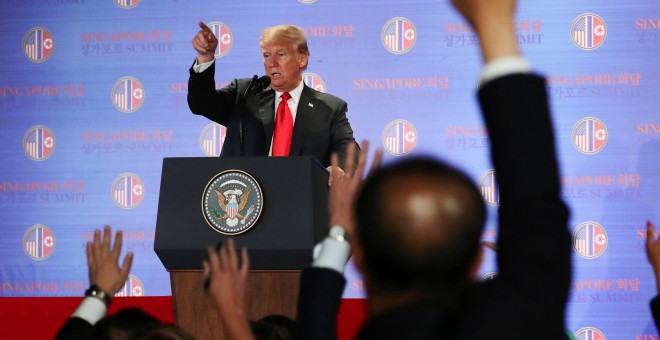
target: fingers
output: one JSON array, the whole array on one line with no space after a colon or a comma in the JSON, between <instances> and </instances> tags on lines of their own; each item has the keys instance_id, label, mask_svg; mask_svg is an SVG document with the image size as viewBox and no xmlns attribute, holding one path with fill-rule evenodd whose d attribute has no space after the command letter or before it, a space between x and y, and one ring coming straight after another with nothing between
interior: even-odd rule
<instances>
[{"instance_id":1,"label":"fingers","mask_svg":"<svg viewBox=\"0 0 660 340\"><path fill-rule=\"evenodd\" d=\"M128 252L130 253L127 253L124 259L122 266L120 270L120 273L122 280L121 282L125 282L129 275L133 260L134 257L132 252Z\"/></svg>"},{"instance_id":2,"label":"fingers","mask_svg":"<svg viewBox=\"0 0 660 340\"><path fill-rule=\"evenodd\" d=\"M105 226L104 229L103 233L103 237L101 241L101 255L103 256L108 254L109 252L110 243L111 237L111 229L109 226Z\"/></svg>"},{"instance_id":3,"label":"fingers","mask_svg":"<svg viewBox=\"0 0 660 340\"><path fill-rule=\"evenodd\" d=\"M210 245L207 249L208 256L209 258L210 270L212 271L218 269L220 266L220 261L218 255L218 254Z\"/></svg>"},{"instance_id":4,"label":"fingers","mask_svg":"<svg viewBox=\"0 0 660 340\"><path fill-rule=\"evenodd\" d=\"M113 247L110 253L111 257L118 259L121 251L123 238L123 233L119 229L116 233Z\"/></svg>"},{"instance_id":5,"label":"fingers","mask_svg":"<svg viewBox=\"0 0 660 340\"><path fill-rule=\"evenodd\" d=\"M357 167L355 171L355 176L361 178L362 178L363 172L366 162L366 160L369 148L369 142L365 140L362 143L362 149L360 153L360 158L359 156Z\"/></svg>"},{"instance_id":6,"label":"fingers","mask_svg":"<svg viewBox=\"0 0 660 340\"><path fill-rule=\"evenodd\" d=\"M646 245L647 251L651 249L651 248L655 243L655 235L654 228L653 224L649 221L647 221L646 239Z\"/></svg>"},{"instance_id":7,"label":"fingers","mask_svg":"<svg viewBox=\"0 0 660 340\"><path fill-rule=\"evenodd\" d=\"M370 175L371 174L376 171L376 170L380 165L382 160L383 154L383 150L379 148L376 151L368 174Z\"/></svg>"},{"instance_id":8,"label":"fingers","mask_svg":"<svg viewBox=\"0 0 660 340\"><path fill-rule=\"evenodd\" d=\"M348 145L346 153L345 163L344 165L348 176L352 176L353 173L354 175L355 169L355 159L356 147L355 143L352 143Z\"/></svg>"},{"instance_id":9,"label":"fingers","mask_svg":"<svg viewBox=\"0 0 660 340\"><path fill-rule=\"evenodd\" d=\"M238 258L235 249L234 243L232 239L228 239L228 247L225 248L220 251L223 252L227 252L226 256L227 262L223 263L222 263L224 267L228 266L230 270L234 271L238 270Z\"/></svg>"},{"instance_id":10,"label":"fingers","mask_svg":"<svg viewBox=\"0 0 660 340\"><path fill-rule=\"evenodd\" d=\"M241 267L240 269L241 273L244 277L247 275L249 268L249 259L248 252L246 247L242 247L241 252Z\"/></svg>"},{"instance_id":11,"label":"fingers","mask_svg":"<svg viewBox=\"0 0 660 340\"><path fill-rule=\"evenodd\" d=\"M93 242L92 245L92 249L93 257L96 259L100 258L101 252L100 238L101 232L97 228L94 232Z\"/></svg>"}]
</instances>

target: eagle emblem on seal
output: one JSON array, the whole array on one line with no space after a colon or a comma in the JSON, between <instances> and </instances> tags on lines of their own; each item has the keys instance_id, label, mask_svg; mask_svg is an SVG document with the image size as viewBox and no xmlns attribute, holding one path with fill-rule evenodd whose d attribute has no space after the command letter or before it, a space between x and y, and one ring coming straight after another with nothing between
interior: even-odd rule
<instances>
[{"instance_id":1,"label":"eagle emblem on seal","mask_svg":"<svg viewBox=\"0 0 660 340\"><path fill-rule=\"evenodd\" d=\"M257 221L261 213L263 206L263 200L261 188L253 177L247 173L239 170L228 170L217 175L211 180L204 191L202 203L202 208L206 221L212 228L221 233L231 235L243 233L252 227Z\"/></svg>"}]
</instances>

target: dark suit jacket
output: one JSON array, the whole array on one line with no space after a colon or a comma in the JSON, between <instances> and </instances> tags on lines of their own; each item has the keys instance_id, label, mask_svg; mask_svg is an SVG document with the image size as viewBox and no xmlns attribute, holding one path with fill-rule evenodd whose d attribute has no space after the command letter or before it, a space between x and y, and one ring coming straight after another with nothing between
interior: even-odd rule
<instances>
[{"instance_id":1,"label":"dark suit jacket","mask_svg":"<svg viewBox=\"0 0 660 340\"><path fill-rule=\"evenodd\" d=\"M470 286L459 311L450 313L443 310L443 306L404 306L367 320L359 335L359 339L405 339L396 335L413 331L416 339L566 339L564 318L571 277L571 238L567 229L568 211L560 196L559 175L544 79L538 76L518 74L506 76L485 84L479 96L492 147L492 159L497 175L500 192L498 243L498 275L494 280ZM331 303L316 304L320 290L314 288L322 280L327 280L328 273L317 268L308 268L303 273L298 313L300 339L330 339L325 334L334 334L327 322L339 311ZM403 316L400 323L387 315L407 310L424 317L424 321L409 325ZM324 291L323 299L341 299L343 285L334 284ZM377 334L376 329L389 330L384 334ZM341 275L330 270L336 277Z\"/></svg>"},{"instance_id":2,"label":"dark suit jacket","mask_svg":"<svg viewBox=\"0 0 660 340\"><path fill-rule=\"evenodd\" d=\"M202 115L226 127L227 133L220 157L231 156L268 156L274 128L275 102L275 91L269 88L255 95L242 96L251 79L236 79L229 85L219 90L215 90L215 62L212 66L200 73L195 73L191 66L188 88L188 104L194 114ZM304 85L297 110L290 150L290 156L313 156L326 167L330 165L330 157L333 152L338 152L342 165L347 145L355 142L352 129L346 116L347 106L346 102L332 95L319 92Z\"/></svg>"}]
</instances>

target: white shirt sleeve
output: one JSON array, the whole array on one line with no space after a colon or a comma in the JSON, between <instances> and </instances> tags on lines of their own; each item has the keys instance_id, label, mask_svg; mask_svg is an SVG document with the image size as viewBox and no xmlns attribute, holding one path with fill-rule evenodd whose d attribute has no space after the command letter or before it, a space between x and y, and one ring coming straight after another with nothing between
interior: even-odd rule
<instances>
[{"instance_id":1,"label":"white shirt sleeve","mask_svg":"<svg viewBox=\"0 0 660 340\"><path fill-rule=\"evenodd\" d=\"M102 301L97 298L93 297L86 297L81 303L72 315L72 317L78 317L87 321L91 324L94 325L101 319L106 316L107 309L106 305Z\"/></svg>"},{"instance_id":2,"label":"white shirt sleeve","mask_svg":"<svg viewBox=\"0 0 660 340\"><path fill-rule=\"evenodd\" d=\"M348 242L343 239L344 230L341 227L333 226L330 231L330 235L337 234L343 235L338 237L329 236L315 246L314 250L312 267L323 268L334 270L341 274L343 274L347 262L350 256L350 246Z\"/></svg>"},{"instance_id":3,"label":"white shirt sleeve","mask_svg":"<svg viewBox=\"0 0 660 340\"><path fill-rule=\"evenodd\" d=\"M193 71L197 73L200 73L209 68L215 61L215 59L205 63L199 64L198 65L197 61L193 67Z\"/></svg>"},{"instance_id":4,"label":"white shirt sleeve","mask_svg":"<svg viewBox=\"0 0 660 340\"><path fill-rule=\"evenodd\" d=\"M517 56L508 56L506 57L498 58L486 64L483 69L480 78L480 84L482 85L497 78L512 74L521 73L530 73L532 68L530 63L525 58Z\"/></svg>"}]
</instances>

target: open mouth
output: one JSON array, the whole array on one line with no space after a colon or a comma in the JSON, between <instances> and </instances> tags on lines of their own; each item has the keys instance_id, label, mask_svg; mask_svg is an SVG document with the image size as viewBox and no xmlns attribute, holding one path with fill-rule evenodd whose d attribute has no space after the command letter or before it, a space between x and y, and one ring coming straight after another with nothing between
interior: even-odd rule
<instances>
[{"instance_id":1,"label":"open mouth","mask_svg":"<svg viewBox=\"0 0 660 340\"><path fill-rule=\"evenodd\" d=\"M271 76L273 78L277 78L282 74L278 73L272 73Z\"/></svg>"}]
</instances>

